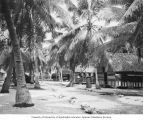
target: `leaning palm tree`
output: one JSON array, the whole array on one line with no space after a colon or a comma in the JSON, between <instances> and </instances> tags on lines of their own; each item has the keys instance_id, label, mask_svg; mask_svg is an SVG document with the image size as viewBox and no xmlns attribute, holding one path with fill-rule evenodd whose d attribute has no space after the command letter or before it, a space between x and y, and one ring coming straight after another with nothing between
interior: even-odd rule
<instances>
[{"instance_id":1,"label":"leaning palm tree","mask_svg":"<svg viewBox=\"0 0 143 120\"><path fill-rule=\"evenodd\" d=\"M52 3L52 6L54 6L54 2L50 3L48 2L50 1L39 0L41 1L30 1L24 0L23 2L23 6L19 1L19 8L18 6L17 11L15 10L13 11L16 11L14 17L15 15L15 18L14 23L16 27L16 31L18 36L19 39L20 37L20 45L24 43L26 40L27 46L25 46L29 48L29 49L31 61L30 68L31 81L33 82L34 80L34 64L33 64L35 60L36 56L35 51L36 47L35 42L39 44L41 42L43 42L39 39L39 35L42 37L44 33L41 29L43 26L43 24L47 26L51 31L53 31L55 24L55 22L49 12L49 7ZM39 82L36 80L38 82L35 82L35 86L39 86ZM23 39L24 36L28 36L27 39ZM23 44L22 46L19 47L23 47ZM36 63L35 64L36 66ZM37 71L37 68L36 69Z\"/></svg>"},{"instance_id":2,"label":"leaning palm tree","mask_svg":"<svg viewBox=\"0 0 143 120\"><path fill-rule=\"evenodd\" d=\"M44 5L48 5L47 4L43 4L44 0L38 1L31 1L23 0L17 1L1 0L1 2L2 14L4 17L5 22L6 20L8 30L9 30L12 46L13 47L14 59L16 73L17 79L17 85L16 102L16 106L33 106L33 103L32 105L30 94L26 86L23 64L20 49L20 41L24 34L23 29L28 28L27 26L28 26L27 22L30 23L34 23L32 20L34 19L25 19L28 18L33 18L33 14L35 17L37 21L40 17L43 21L45 21L44 23L49 26L49 28L53 27L53 22L52 18L48 12L48 10L49 6L45 7L41 7ZM32 37L35 33L35 28L33 24L30 30L32 30ZM10 11L11 7L12 7L13 12ZM28 36L31 36L28 34L27 32ZM16 26L16 31L15 29ZM13 19L14 17L14 21ZM16 6L18 7L15 7Z\"/></svg>"},{"instance_id":3,"label":"leaning palm tree","mask_svg":"<svg viewBox=\"0 0 143 120\"><path fill-rule=\"evenodd\" d=\"M12 81L13 83L14 81L15 86L17 84L15 80L16 80L15 73L14 68L15 70L14 59L14 55L11 47L9 46L8 46L1 52L0 59L1 59L0 64L2 67L7 73L7 75L4 81L1 91L1 93L9 93L9 89ZM29 71L26 66L28 66L30 62L30 60L26 53L20 50L21 51L22 59L24 65L24 69L26 72Z\"/></svg>"},{"instance_id":4,"label":"leaning palm tree","mask_svg":"<svg viewBox=\"0 0 143 120\"><path fill-rule=\"evenodd\" d=\"M5 22L6 21L10 36L13 48L14 57L15 67L17 78L17 87L16 98L16 102L15 106L33 106L34 104L32 103L30 94L26 86L24 71L22 59L20 51L20 47L19 44L18 39L14 25L13 19L12 19L9 5L9 1L7 0L2 0L1 3L2 11L5 18Z\"/></svg>"}]
</instances>

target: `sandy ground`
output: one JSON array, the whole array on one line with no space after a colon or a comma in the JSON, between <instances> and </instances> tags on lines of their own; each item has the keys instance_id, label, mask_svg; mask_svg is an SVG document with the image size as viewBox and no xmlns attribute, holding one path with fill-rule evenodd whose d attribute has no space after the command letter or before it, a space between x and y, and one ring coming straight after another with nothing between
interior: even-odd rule
<instances>
[{"instance_id":1,"label":"sandy ground","mask_svg":"<svg viewBox=\"0 0 143 120\"><path fill-rule=\"evenodd\" d=\"M62 83L58 82L44 81L40 81L41 87L39 90L33 89L33 85L28 85L32 98L32 100L35 105L32 107L25 108L21 108L13 107L13 106L15 102L15 91L16 93L15 87L12 86L10 89L10 93L8 94L1 94L0 92L0 114L89 114L85 112L87 111L81 109L81 106L90 106L87 108L94 108L94 110L99 111L95 114L125 114L142 114L143 112L143 89L137 90L130 89L126 90L116 89L103 88L100 90L96 90L93 85L92 89L87 89L86 90L85 85L74 85L74 87L67 88L65 85L68 83L64 82ZM0 84L0 88L1 90L2 83L1 81Z\"/></svg>"}]
</instances>

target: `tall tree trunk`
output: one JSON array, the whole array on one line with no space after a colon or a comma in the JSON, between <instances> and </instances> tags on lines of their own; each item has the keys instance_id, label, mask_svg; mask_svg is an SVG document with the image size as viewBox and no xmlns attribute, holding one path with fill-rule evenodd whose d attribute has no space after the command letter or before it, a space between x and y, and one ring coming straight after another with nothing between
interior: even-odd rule
<instances>
[{"instance_id":1,"label":"tall tree trunk","mask_svg":"<svg viewBox=\"0 0 143 120\"><path fill-rule=\"evenodd\" d=\"M52 77L51 70L48 70L48 79L51 80L52 80Z\"/></svg>"},{"instance_id":2,"label":"tall tree trunk","mask_svg":"<svg viewBox=\"0 0 143 120\"><path fill-rule=\"evenodd\" d=\"M39 89L40 89L39 78L38 64L38 61L36 55L36 49L35 45L37 37L35 25L34 15L34 11L32 10L30 11L31 17L31 22L33 25L33 42L32 40L33 48L33 60L35 64L34 67L34 71L35 69L34 74L34 78L35 84L34 88Z\"/></svg>"},{"instance_id":3,"label":"tall tree trunk","mask_svg":"<svg viewBox=\"0 0 143 120\"><path fill-rule=\"evenodd\" d=\"M106 72L105 67L103 67L104 80L104 86L106 87L108 85L107 76L107 70Z\"/></svg>"},{"instance_id":4,"label":"tall tree trunk","mask_svg":"<svg viewBox=\"0 0 143 120\"><path fill-rule=\"evenodd\" d=\"M9 67L7 73L7 77L6 77L2 87L1 93L9 93L9 90L11 82L12 75L13 67L13 59L12 55L11 55Z\"/></svg>"},{"instance_id":5,"label":"tall tree trunk","mask_svg":"<svg viewBox=\"0 0 143 120\"><path fill-rule=\"evenodd\" d=\"M30 71L29 75L31 79L30 82L33 83L34 83L34 72L33 63L30 57L29 69L29 73Z\"/></svg>"},{"instance_id":6,"label":"tall tree trunk","mask_svg":"<svg viewBox=\"0 0 143 120\"><path fill-rule=\"evenodd\" d=\"M83 76L81 72L79 75L80 77L79 84L82 84L83 80Z\"/></svg>"},{"instance_id":7,"label":"tall tree trunk","mask_svg":"<svg viewBox=\"0 0 143 120\"><path fill-rule=\"evenodd\" d=\"M43 76L43 72L41 64L39 67L40 76L38 77L42 80L44 80Z\"/></svg>"},{"instance_id":8,"label":"tall tree trunk","mask_svg":"<svg viewBox=\"0 0 143 120\"><path fill-rule=\"evenodd\" d=\"M16 77L15 67L13 67L13 75L12 80L15 86L17 86L17 82Z\"/></svg>"},{"instance_id":9,"label":"tall tree trunk","mask_svg":"<svg viewBox=\"0 0 143 120\"><path fill-rule=\"evenodd\" d=\"M97 68L94 69L95 71L96 82L95 85L96 89L100 89L100 83L99 85L98 75Z\"/></svg>"},{"instance_id":10,"label":"tall tree trunk","mask_svg":"<svg viewBox=\"0 0 143 120\"><path fill-rule=\"evenodd\" d=\"M70 81L68 85L65 87L73 87L75 80L75 68L73 68L75 67L71 68Z\"/></svg>"},{"instance_id":11,"label":"tall tree trunk","mask_svg":"<svg viewBox=\"0 0 143 120\"><path fill-rule=\"evenodd\" d=\"M63 82L63 68L61 66L60 73L60 81Z\"/></svg>"},{"instance_id":12,"label":"tall tree trunk","mask_svg":"<svg viewBox=\"0 0 143 120\"><path fill-rule=\"evenodd\" d=\"M4 8L2 8L5 18L9 32L12 44L14 55L15 68L16 72L17 80L17 86L16 97L16 101L15 106L18 107L27 107L35 105L32 103L31 96L28 89L27 88L25 79L24 70L22 59L21 53L20 51L20 47L18 39L16 32L16 31L11 15L10 10L8 4L9 6L8 0L2 0L2 7Z\"/></svg>"},{"instance_id":13,"label":"tall tree trunk","mask_svg":"<svg viewBox=\"0 0 143 120\"><path fill-rule=\"evenodd\" d=\"M107 79L107 72L104 72L104 80L105 88L108 84Z\"/></svg>"},{"instance_id":14,"label":"tall tree trunk","mask_svg":"<svg viewBox=\"0 0 143 120\"><path fill-rule=\"evenodd\" d=\"M39 89L40 89L39 78L38 63L37 58L35 60L35 78L34 79L35 83L34 88Z\"/></svg>"}]
</instances>

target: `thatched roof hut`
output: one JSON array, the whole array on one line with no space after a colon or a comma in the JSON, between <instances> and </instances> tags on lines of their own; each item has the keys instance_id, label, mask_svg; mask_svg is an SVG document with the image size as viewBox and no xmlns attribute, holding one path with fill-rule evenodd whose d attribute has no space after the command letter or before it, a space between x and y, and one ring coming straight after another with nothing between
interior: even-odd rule
<instances>
[{"instance_id":1,"label":"thatched roof hut","mask_svg":"<svg viewBox=\"0 0 143 120\"><path fill-rule=\"evenodd\" d=\"M114 54L110 53L106 53L106 57L108 61L109 65L113 70L115 72L143 72L143 59L141 59L140 63L138 60L138 56L134 55L135 54L123 53L116 53Z\"/></svg>"}]
</instances>

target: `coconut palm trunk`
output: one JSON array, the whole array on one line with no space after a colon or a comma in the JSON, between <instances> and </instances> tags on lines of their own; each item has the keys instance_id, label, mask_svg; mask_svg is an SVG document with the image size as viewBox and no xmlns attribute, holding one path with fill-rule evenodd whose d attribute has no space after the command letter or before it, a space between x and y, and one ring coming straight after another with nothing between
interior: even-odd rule
<instances>
[{"instance_id":1,"label":"coconut palm trunk","mask_svg":"<svg viewBox=\"0 0 143 120\"><path fill-rule=\"evenodd\" d=\"M63 68L61 66L60 71L60 81L63 82Z\"/></svg>"},{"instance_id":2,"label":"coconut palm trunk","mask_svg":"<svg viewBox=\"0 0 143 120\"><path fill-rule=\"evenodd\" d=\"M70 78L70 82L69 83L66 87L73 87L75 80L75 67L72 67L71 70Z\"/></svg>"},{"instance_id":3,"label":"coconut palm trunk","mask_svg":"<svg viewBox=\"0 0 143 120\"><path fill-rule=\"evenodd\" d=\"M39 65L39 70L40 74L39 78L43 81L44 79L42 67L42 65Z\"/></svg>"},{"instance_id":4,"label":"coconut palm trunk","mask_svg":"<svg viewBox=\"0 0 143 120\"><path fill-rule=\"evenodd\" d=\"M32 59L30 57L29 70L29 75L31 78L30 82L33 83L34 83L34 71ZM31 56L31 53L30 54Z\"/></svg>"},{"instance_id":5,"label":"coconut palm trunk","mask_svg":"<svg viewBox=\"0 0 143 120\"><path fill-rule=\"evenodd\" d=\"M40 89L39 78L38 63L37 58L35 60L35 79L34 77L35 84L34 88L39 89Z\"/></svg>"},{"instance_id":6,"label":"coconut palm trunk","mask_svg":"<svg viewBox=\"0 0 143 120\"><path fill-rule=\"evenodd\" d=\"M16 30L11 16L11 12L10 12L8 0L1 0L3 13L6 21L7 25L11 40L14 54L15 70L16 72L17 82L16 99L16 101L15 106L18 107L27 107L35 105L32 103L31 96L28 89L27 88L25 79L24 70L22 59L21 53L20 51L20 47L18 39L16 32Z\"/></svg>"},{"instance_id":7,"label":"coconut palm trunk","mask_svg":"<svg viewBox=\"0 0 143 120\"><path fill-rule=\"evenodd\" d=\"M95 73L96 82L95 85L96 89L100 89L100 86L98 78L97 68L94 69Z\"/></svg>"},{"instance_id":8,"label":"coconut palm trunk","mask_svg":"<svg viewBox=\"0 0 143 120\"><path fill-rule=\"evenodd\" d=\"M104 66L103 68L104 80L104 86L105 88L108 84L107 77L107 72Z\"/></svg>"},{"instance_id":9,"label":"coconut palm trunk","mask_svg":"<svg viewBox=\"0 0 143 120\"><path fill-rule=\"evenodd\" d=\"M17 86L17 82L16 77L15 67L13 67L13 72L12 77L13 75L12 79L12 83L13 82L15 86Z\"/></svg>"},{"instance_id":10,"label":"coconut palm trunk","mask_svg":"<svg viewBox=\"0 0 143 120\"><path fill-rule=\"evenodd\" d=\"M9 90L11 82L12 75L13 67L13 59L11 55L9 67L7 73L7 77L6 77L2 87L1 93L9 93Z\"/></svg>"}]
</instances>

